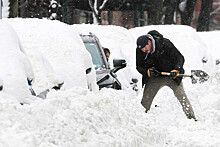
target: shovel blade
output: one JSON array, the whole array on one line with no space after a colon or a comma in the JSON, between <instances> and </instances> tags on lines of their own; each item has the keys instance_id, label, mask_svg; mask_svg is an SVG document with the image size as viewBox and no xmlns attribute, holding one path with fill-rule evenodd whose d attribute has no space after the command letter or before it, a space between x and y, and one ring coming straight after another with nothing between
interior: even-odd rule
<instances>
[{"instance_id":1,"label":"shovel blade","mask_svg":"<svg viewBox=\"0 0 220 147\"><path fill-rule=\"evenodd\" d=\"M192 77L191 75L192 83L192 84L201 83L202 83L208 80L209 79L209 75L205 72L201 70L191 70L191 73Z\"/></svg>"}]
</instances>

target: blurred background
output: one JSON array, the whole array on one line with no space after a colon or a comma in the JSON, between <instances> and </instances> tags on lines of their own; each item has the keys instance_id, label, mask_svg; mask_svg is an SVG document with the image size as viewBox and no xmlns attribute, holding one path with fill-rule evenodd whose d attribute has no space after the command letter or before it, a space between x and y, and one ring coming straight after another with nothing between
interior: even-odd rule
<instances>
[{"instance_id":1,"label":"blurred background","mask_svg":"<svg viewBox=\"0 0 220 147\"><path fill-rule=\"evenodd\" d=\"M58 20L65 23L70 24L83 24L81 23L90 24L113 25L121 26L129 29L131 28L149 25L172 24L179 24L192 26L194 28L198 31L203 31L220 30L220 0L152 0L122 0L118 1L114 0L2 0L2 7L8 7L8 14L4 15L3 13L3 17L7 17L12 18L16 17L27 18L47 18L53 20Z\"/></svg>"}]
</instances>

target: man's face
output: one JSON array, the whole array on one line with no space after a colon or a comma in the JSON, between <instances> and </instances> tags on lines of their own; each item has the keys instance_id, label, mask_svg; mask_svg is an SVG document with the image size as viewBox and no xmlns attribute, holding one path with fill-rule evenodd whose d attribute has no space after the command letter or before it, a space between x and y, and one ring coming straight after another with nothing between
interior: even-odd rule
<instances>
[{"instance_id":1,"label":"man's face","mask_svg":"<svg viewBox=\"0 0 220 147\"><path fill-rule=\"evenodd\" d=\"M143 53L144 52L148 54L150 53L151 49L151 45L152 45L150 40L149 40L147 45L143 48L141 49Z\"/></svg>"},{"instance_id":2,"label":"man's face","mask_svg":"<svg viewBox=\"0 0 220 147\"><path fill-rule=\"evenodd\" d=\"M106 54L106 55L107 60L110 56L110 53L108 51Z\"/></svg>"}]
</instances>

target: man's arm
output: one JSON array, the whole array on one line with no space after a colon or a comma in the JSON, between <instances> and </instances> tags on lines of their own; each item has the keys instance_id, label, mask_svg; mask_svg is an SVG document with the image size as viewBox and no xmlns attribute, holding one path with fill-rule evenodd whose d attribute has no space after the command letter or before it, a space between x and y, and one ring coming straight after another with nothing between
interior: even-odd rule
<instances>
[{"instance_id":1,"label":"man's arm","mask_svg":"<svg viewBox=\"0 0 220 147\"><path fill-rule=\"evenodd\" d=\"M184 57L180 52L174 45L171 41L167 39L166 42L166 44L169 49L169 56L173 65L174 65L174 69L180 70L178 69L183 69L183 66L185 61Z\"/></svg>"}]
</instances>

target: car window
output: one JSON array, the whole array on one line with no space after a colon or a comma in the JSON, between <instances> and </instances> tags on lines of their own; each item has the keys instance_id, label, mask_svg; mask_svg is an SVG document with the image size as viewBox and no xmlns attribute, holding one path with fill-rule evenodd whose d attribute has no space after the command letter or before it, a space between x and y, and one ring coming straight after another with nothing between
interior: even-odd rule
<instances>
[{"instance_id":1,"label":"car window","mask_svg":"<svg viewBox=\"0 0 220 147\"><path fill-rule=\"evenodd\" d=\"M100 68L104 67L104 65L100 52L98 47L97 44L93 43L85 43L85 46L86 48L90 53L92 57L92 61L94 66L95 66L96 70L98 68Z\"/></svg>"}]
</instances>

